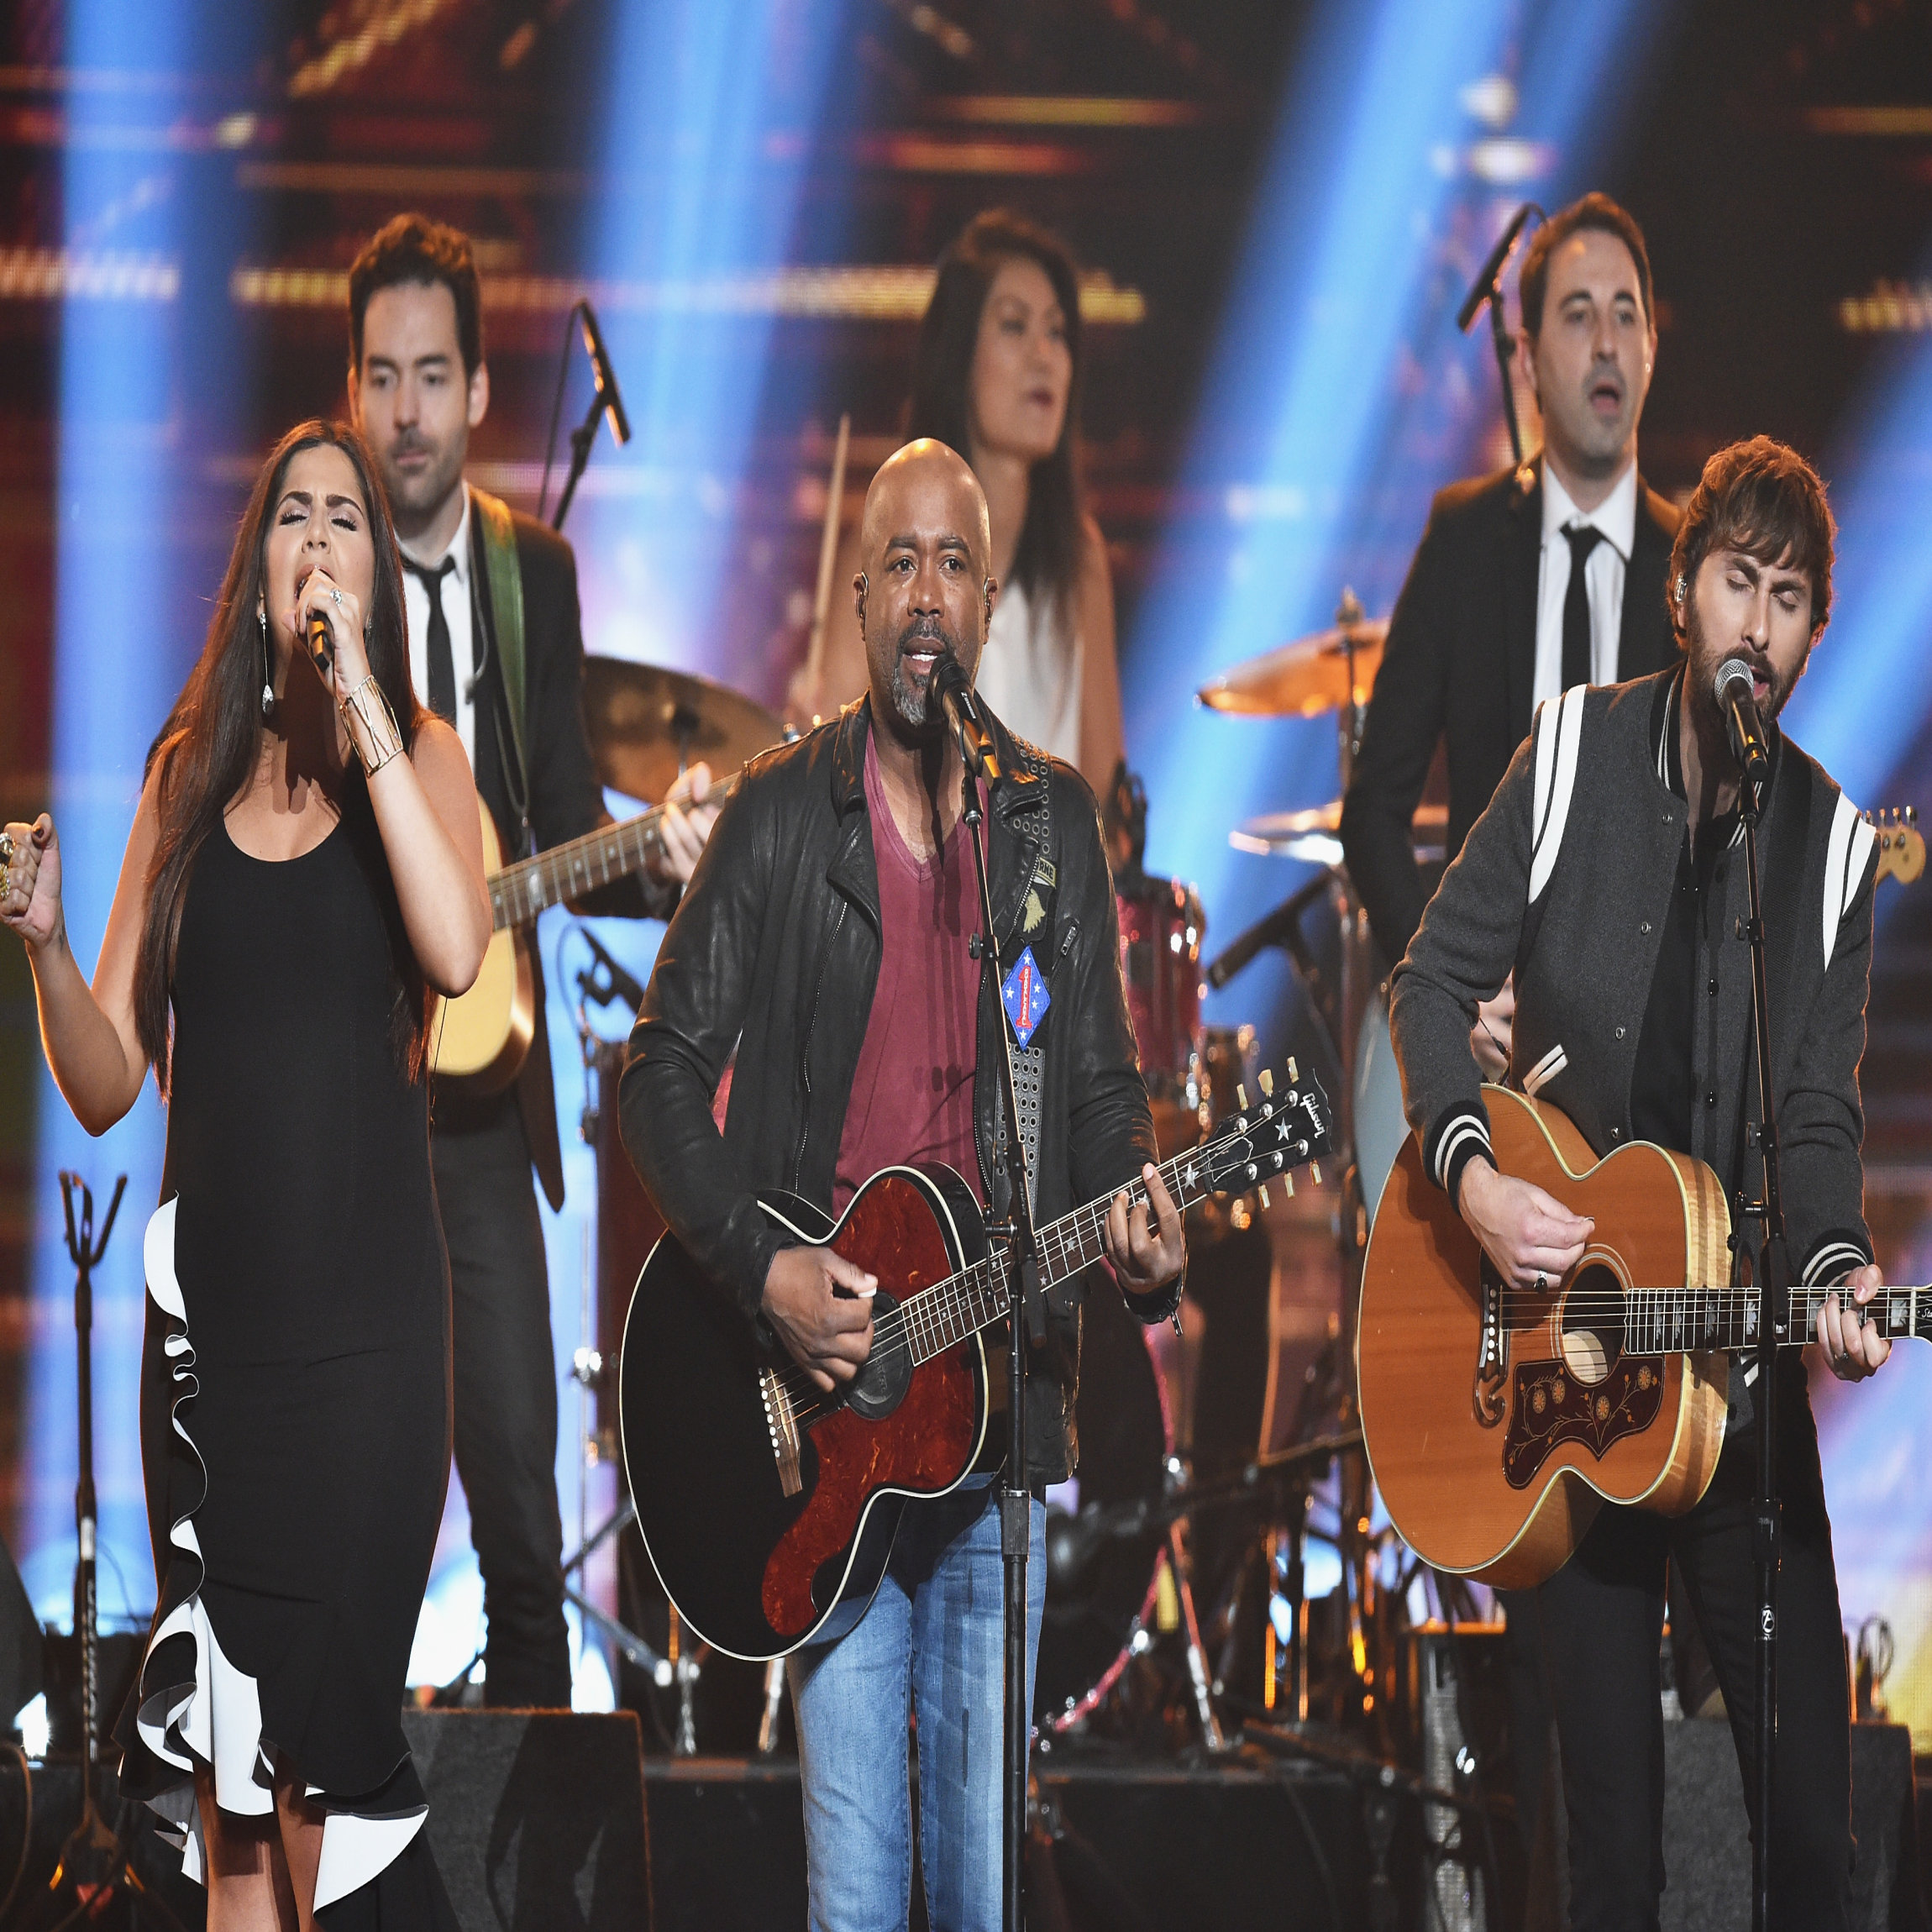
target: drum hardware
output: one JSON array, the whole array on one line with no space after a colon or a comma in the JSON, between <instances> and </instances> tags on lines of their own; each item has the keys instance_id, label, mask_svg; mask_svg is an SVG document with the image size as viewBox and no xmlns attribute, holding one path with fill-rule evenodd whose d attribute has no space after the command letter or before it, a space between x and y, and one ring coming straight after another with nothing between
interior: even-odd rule
<instances>
[{"instance_id":1,"label":"drum hardware","mask_svg":"<svg viewBox=\"0 0 1932 1932\"><path fill-rule=\"evenodd\" d=\"M1236 665L1199 688L1196 701L1205 706L1232 715L1313 717L1332 710L1365 706L1380 663L1389 626L1387 619L1368 620L1352 592L1345 592L1334 626L1294 640Z\"/></svg>"},{"instance_id":2,"label":"drum hardware","mask_svg":"<svg viewBox=\"0 0 1932 1932\"><path fill-rule=\"evenodd\" d=\"M1236 849L1261 856L1278 856L1337 868L1343 861L1339 833L1343 803L1339 798L1318 807L1262 815L1246 822L1229 834L1229 844ZM1444 859L1448 807L1443 803L1425 803L1416 810L1411 822L1415 856L1419 864L1439 864Z\"/></svg>"},{"instance_id":3,"label":"drum hardware","mask_svg":"<svg viewBox=\"0 0 1932 1932\"><path fill-rule=\"evenodd\" d=\"M662 801L691 763L702 759L716 771L732 772L785 737L780 720L759 703L703 678L658 665L599 656L587 656L584 662L583 703L587 735L600 783L646 804Z\"/></svg>"}]
</instances>

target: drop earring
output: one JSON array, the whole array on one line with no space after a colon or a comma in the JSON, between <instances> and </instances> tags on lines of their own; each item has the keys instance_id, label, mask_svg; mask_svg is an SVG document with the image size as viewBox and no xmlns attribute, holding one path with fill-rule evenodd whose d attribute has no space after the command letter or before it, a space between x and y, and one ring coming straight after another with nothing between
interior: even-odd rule
<instances>
[{"instance_id":1,"label":"drop earring","mask_svg":"<svg viewBox=\"0 0 1932 1932\"><path fill-rule=\"evenodd\" d=\"M264 676L260 702L262 720L266 723L272 717L275 706L275 696L272 685L272 666L270 655L265 604L258 603L258 625L261 643Z\"/></svg>"}]
</instances>

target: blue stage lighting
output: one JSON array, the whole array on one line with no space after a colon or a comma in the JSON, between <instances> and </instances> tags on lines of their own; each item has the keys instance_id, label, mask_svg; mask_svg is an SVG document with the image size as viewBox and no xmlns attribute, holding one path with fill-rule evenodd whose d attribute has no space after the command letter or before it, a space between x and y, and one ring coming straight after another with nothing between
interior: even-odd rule
<instances>
[{"instance_id":1,"label":"blue stage lighting","mask_svg":"<svg viewBox=\"0 0 1932 1932\"><path fill-rule=\"evenodd\" d=\"M635 0L622 11L612 68L605 163L610 185L596 218L591 281L627 284L631 299L600 314L635 433L627 449L600 451L591 488L571 525L580 554L600 559L584 583L585 636L591 651L667 663L729 679L742 658L720 634L719 614L747 573L737 551L746 467L765 392L773 318L755 285L792 260L806 180L822 197L827 185L817 134L843 17L844 0Z\"/></svg>"},{"instance_id":2,"label":"blue stage lighting","mask_svg":"<svg viewBox=\"0 0 1932 1932\"><path fill-rule=\"evenodd\" d=\"M1840 528L1834 574L1836 599L1828 632L1789 702L1786 721L1792 733L1861 806L1883 806L1932 709L1932 549L1924 538L1932 520L1932 474L1924 456L1932 442L1932 343L1906 336L1884 349L1827 478Z\"/></svg>"}]
</instances>

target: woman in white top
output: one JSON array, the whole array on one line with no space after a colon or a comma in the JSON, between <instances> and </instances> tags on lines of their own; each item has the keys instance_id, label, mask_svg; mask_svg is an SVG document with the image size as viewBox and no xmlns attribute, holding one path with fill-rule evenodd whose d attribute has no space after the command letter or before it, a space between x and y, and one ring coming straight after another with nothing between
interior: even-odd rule
<instances>
[{"instance_id":1,"label":"woman in white top","mask_svg":"<svg viewBox=\"0 0 1932 1932\"><path fill-rule=\"evenodd\" d=\"M993 571L1000 587L976 686L1009 729L1077 768L1098 797L1109 794L1123 744L1111 580L1103 537L1081 503L1077 428L1081 334L1077 275L1068 250L1048 232L1003 210L978 215L942 256L918 339L906 438L936 437L966 455L986 493L991 523ZM816 690L807 666L795 681L789 706L795 722L830 714L866 689L864 650L849 599L833 597Z\"/></svg>"}]
</instances>

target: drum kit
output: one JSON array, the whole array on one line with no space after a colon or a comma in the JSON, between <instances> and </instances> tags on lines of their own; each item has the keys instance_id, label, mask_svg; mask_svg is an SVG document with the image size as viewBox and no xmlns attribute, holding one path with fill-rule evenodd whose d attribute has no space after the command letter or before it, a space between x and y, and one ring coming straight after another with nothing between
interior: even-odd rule
<instances>
[{"instance_id":1,"label":"drum kit","mask_svg":"<svg viewBox=\"0 0 1932 1932\"><path fill-rule=\"evenodd\" d=\"M1194 1210L1186 1320L1213 1341L1180 1343L1167 1331L1143 1331L1112 1295L1086 1303L1078 1414L1078 1478L1049 1495L1047 1598L1036 1704L1042 1746L1084 1734L1225 1741L1221 1718L1356 1722L1373 1706L1382 1659L1365 1465L1354 1424L1349 1306L1368 1218L1405 1130L1364 922L1341 861L1337 803L1254 819L1231 833L1235 845L1320 866L1268 938L1295 956L1325 1032L1351 1046L1341 1125L1356 1146L1340 1216L1343 1315L1308 1379L1289 1446L1271 1452L1273 1258L1266 1225L1242 1205ZM1244 1105L1256 1059L1254 1028L1205 1026L1201 997L1259 948L1240 941L1204 969L1207 916L1193 886L1143 871L1144 808L1135 786L1111 814L1123 979L1163 1155L1191 1146L1214 1117ZM787 735L779 718L751 700L697 676L596 656L585 662L585 710L594 763L604 785L647 803L660 800L693 762L727 772ZM614 1362L633 1283L663 1224L620 1146L617 1100L623 1047L591 1029L591 1005L638 998L637 984L592 940L595 963L577 975L587 1098L581 1126L597 1170L594 1327L577 1359L586 1400L586 1457L617 1460ZM778 1736L777 1684L757 1666L684 1651L677 1620L632 1531L619 1544L619 1617L611 1620L572 1588L572 1599L616 1641L621 1682L676 1751L771 1749ZM1333 627L1237 666L1201 689L1202 704L1236 716L1338 717L1340 774L1345 788L1386 633L1349 598ZM1341 970L1331 990L1299 933L1299 913L1329 898L1341 926ZM1332 1602L1306 1598L1309 1539L1331 1545L1344 1576ZM1443 813L1425 808L1415 824L1420 858L1441 857ZM1333 1494L1311 1503L1312 1490L1340 1464ZM589 1543L627 1528L627 1509Z\"/></svg>"}]
</instances>

